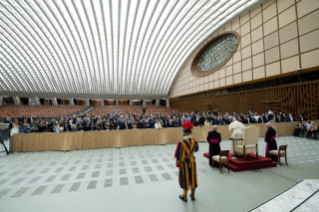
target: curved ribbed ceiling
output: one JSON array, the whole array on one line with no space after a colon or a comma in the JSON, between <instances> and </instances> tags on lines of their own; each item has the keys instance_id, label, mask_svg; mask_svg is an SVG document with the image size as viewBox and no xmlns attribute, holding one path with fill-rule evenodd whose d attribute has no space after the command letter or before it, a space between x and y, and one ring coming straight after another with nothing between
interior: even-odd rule
<instances>
[{"instance_id":1,"label":"curved ribbed ceiling","mask_svg":"<svg viewBox=\"0 0 319 212\"><path fill-rule=\"evenodd\" d=\"M194 49L225 23L261 0L203 0L199 1L173 0L32 0L0 0L0 87L1 91L28 92L97 94L168 95L170 88L177 73L183 63Z\"/></svg>"}]
</instances>

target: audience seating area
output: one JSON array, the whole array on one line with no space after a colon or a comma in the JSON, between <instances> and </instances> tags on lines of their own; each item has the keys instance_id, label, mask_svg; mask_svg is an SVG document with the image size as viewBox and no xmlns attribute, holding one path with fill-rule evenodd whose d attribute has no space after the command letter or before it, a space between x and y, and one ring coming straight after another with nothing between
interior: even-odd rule
<instances>
[{"instance_id":1,"label":"audience seating area","mask_svg":"<svg viewBox=\"0 0 319 212\"><path fill-rule=\"evenodd\" d=\"M86 106L67 106L63 105L55 106L31 106L23 105L19 106L3 105L5 106L0 106L0 117L20 117L18 116L22 115L25 117L31 117L29 116L38 117L58 117L77 112L83 110L88 107Z\"/></svg>"},{"instance_id":2,"label":"audience seating area","mask_svg":"<svg viewBox=\"0 0 319 212\"><path fill-rule=\"evenodd\" d=\"M116 114L114 113L120 114L118 113L127 114L142 114L143 112L143 106L123 106L119 105L121 106L98 106L93 110L89 113L93 115L94 115L113 114L111 113ZM161 106L146 106L146 113L158 113L163 114L161 113L166 113L171 114L174 110L176 113L181 111Z\"/></svg>"}]
</instances>

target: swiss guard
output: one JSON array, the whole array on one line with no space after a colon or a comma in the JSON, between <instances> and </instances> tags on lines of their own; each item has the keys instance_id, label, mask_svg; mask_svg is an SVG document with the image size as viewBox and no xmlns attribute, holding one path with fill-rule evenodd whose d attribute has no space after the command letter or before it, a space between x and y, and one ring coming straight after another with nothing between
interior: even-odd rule
<instances>
[{"instance_id":1,"label":"swiss guard","mask_svg":"<svg viewBox=\"0 0 319 212\"><path fill-rule=\"evenodd\" d=\"M194 125L189 121L182 123L183 130L182 132L184 139L178 142L175 153L176 165L179 169L179 183L184 192L183 195L180 195L179 198L187 203L187 192L191 186L191 192L190 196L193 201L195 200L195 189L198 185L197 180L197 171L196 162L194 154L199 149L197 140L191 137L192 130Z\"/></svg>"}]
</instances>

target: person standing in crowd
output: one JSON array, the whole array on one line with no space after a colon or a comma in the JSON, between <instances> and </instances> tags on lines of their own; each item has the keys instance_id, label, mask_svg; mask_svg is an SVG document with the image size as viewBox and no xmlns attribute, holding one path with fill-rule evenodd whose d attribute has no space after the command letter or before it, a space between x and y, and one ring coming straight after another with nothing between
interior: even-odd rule
<instances>
[{"instance_id":1,"label":"person standing in crowd","mask_svg":"<svg viewBox=\"0 0 319 212\"><path fill-rule=\"evenodd\" d=\"M9 124L9 140L11 137L11 131L13 127L13 123L11 121L9 117L7 117L4 121L4 123ZM18 132L19 130L17 126Z\"/></svg>"},{"instance_id":2,"label":"person standing in crowd","mask_svg":"<svg viewBox=\"0 0 319 212\"><path fill-rule=\"evenodd\" d=\"M182 124L183 129L182 133L185 139L177 143L177 147L175 153L176 165L179 169L179 184L183 191L183 195L180 195L179 198L187 203L187 192L191 186L191 192L190 196L193 201L195 200L195 190L198 186L197 179L197 168L195 159L194 154L199 149L197 140L191 137L192 130L194 125L189 121L185 122Z\"/></svg>"},{"instance_id":3,"label":"person standing in crowd","mask_svg":"<svg viewBox=\"0 0 319 212\"><path fill-rule=\"evenodd\" d=\"M218 126L216 125L213 126L213 131L208 132L207 141L209 144L209 165L212 166L212 157L216 155L219 155L220 151L220 147L221 137L220 133L217 132ZM215 167L219 167L219 164L217 163L215 163Z\"/></svg>"},{"instance_id":4,"label":"person standing in crowd","mask_svg":"<svg viewBox=\"0 0 319 212\"><path fill-rule=\"evenodd\" d=\"M266 127L268 129L265 135L266 149L265 157L269 157L269 151L273 150L277 150L277 145L275 137L276 135L276 131L272 128L272 124L267 122ZM273 155L271 159L275 162L278 162L278 158L274 156Z\"/></svg>"},{"instance_id":5,"label":"person standing in crowd","mask_svg":"<svg viewBox=\"0 0 319 212\"><path fill-rule=\"evenodd\" d=\"M12 153L13 147L13 136L14 134L18 134L19 132L19 124L17 119L16 118L12 124L12 127L10 131L10 141L9 148L9 152Z\"/></svg>"},{"instance_id":6,"label":"person standing in crowd","mask_svg":"<svg viewBox=\"0 0 319 212\"><path fill-rule=\"evenodd\" d=\"M292 115L290 112L289 115L287 118L287 122L293 122L297 120L292 116Z\"/></svg>"},{"instance_id":7,"label":"person standing in crowd","mask_svg":"<svg viewBox=\"0 0 319 212\"><path fill-rule=\"evenodd\" d=\"M157 119L155 125L156 130L157 129L162 128L162 126L159 119Z\"/></svg>"}]
</instances>

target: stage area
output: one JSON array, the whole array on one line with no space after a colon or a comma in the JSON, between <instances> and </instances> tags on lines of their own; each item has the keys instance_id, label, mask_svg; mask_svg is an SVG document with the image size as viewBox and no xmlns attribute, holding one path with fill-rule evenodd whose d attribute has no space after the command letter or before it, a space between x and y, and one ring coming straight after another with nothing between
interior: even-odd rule
<instances>
[{"instance_id":1,"label":"stage area","mask_svg":"<svg viewBox=\"0 0 319 212\"><path fill-rule=\"evenodd\" d=\"M7 156L3 154L0 158L0 212L17 211L45 211L49 212L64 211L122 211L155 212L170 211L174 212L183 211L248 211L258 206L304 179L319 179L319 140L311 140L289 136L276 137L278 145L288 144L288 164L267 169L227 173L226 168L221 175L218 168L213 169L208 166L208 160L202 155L209 150L206 142L199 142L200 151L195 154L197 158L199 186L196 192L196 201L185 203L178 199L178 195L182 192L177 183L177 170L173 156L176 144L138 146L132 147L84 150L37 152L14 153ZM259 138L259 154L264 156L265 146L263 138ZM221 150L230 149L230 140L222 140L221 145Z\"/></svg>"}]
</instances>

